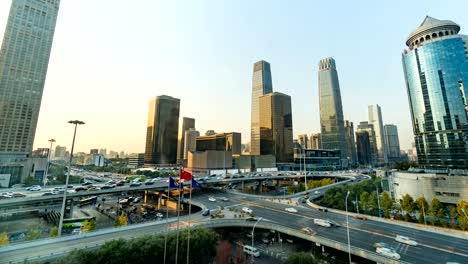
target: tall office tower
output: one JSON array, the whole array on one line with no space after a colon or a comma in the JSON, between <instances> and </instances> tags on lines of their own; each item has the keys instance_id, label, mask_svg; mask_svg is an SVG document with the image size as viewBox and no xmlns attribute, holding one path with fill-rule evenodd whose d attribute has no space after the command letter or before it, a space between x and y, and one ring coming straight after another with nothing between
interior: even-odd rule
<instances>
[{"instance_id":1,"label":"tall office tower","mask_svg":"<svg viewBox=\"0 0 468 264\"><path fill-rule=\"evenodd\" d=\"M308 134L302 134L298 135L298 137L299 143L303 149L305 149L309 148L309 139L307 135Z\"/></svg>"},{"instance_id":2,"label":"tall office tower","mask_svg":"<svg viewBox=\"0 0 468 264\"><path fill-rule=\"evenodd\" d=\"M58 145L55 148L54 159L57 160L64 160L66 155L66 147Z\"/></svg>"},{"instance_id":3,"label":"tall office tower","mask_svg":"<svg viewBox=\"0 0 468 264\"><path fill-rule=\"evenodd\" d=\"M321 147L321 134L319 133L313 133L312 135L311 133L310 142L311 144L310 148L313 149L320 149Z\"/></svg>"},{"instance_id":4,"label":"tall office tower","mask_svg":"<svg viewBox=\"0 0 468 264\"><path fill-rule=\"evenodd\" d=\"M371 155L370 161L371 162L367 164L376 164L378 161L378 155L376 139L376 135L373 124L371 124L367 122L360 122L360 123L357 128L357 132L363 132L363 131L367 132L369 140L370 150L370 157Z\"/></svg>"},{"instance_id":5,"label":"tall office tower","mask_svg":"<svg viewBox=\"0 0 468 264\"><path fill-rule=\"evenodd\" d=\"M231 132L227 133L217 133L219 134L200 136L196 137L196 141L195 145L196 147L196 151L206 151L210 150L217 151L228 151L232 153L232 155L240 155L242 150L241 149L241 133L235 132Z\"/></svg>"},{"instance_id":6,"label":"tall office tower","mask_svg":"<svg viewBox=\"0 0 468 264\"><path fill-rule=\"evenodd\" d=\"M449 20L440 20L427 16L418 28L409 35L406 42L408 49L404 51L402 55L403 67L411 112L414 136L416 145L419 166L430 168L468 168L468 56L466 52L468 45L468 36L458 34L461 26Z\"/></svg>"},{"instance_id":7,"label":"tall office tower","mask_svg":"<svg viewBox=\"0 0 468 264\"><path fill-rule=\"evenodd\" d=\"M341 151L341 159L347 159L348 155L348 149L345 135L342 105L339 82L334 58L325 58L320 61L319 66L319 71L318 75L319 85L320 111L321 135L321 149L330 149L328 150L336 149Z\"/></svg>"},{"instance_id":8,"label":"tall office tower","mask_svg":"<svg viewBox=\"0 0 468 264\"><path fill-rule=\"evenodd\" d=\"M192 128L195 128L195 119L187 117L183 117L182 126L182 128L180 132L181 133L178 144L178 156L177 154L178 159L184 159L185 132Z\"/></svg>"},{"instance_id":9,"label":"tall office tower","mask_svg":"<svg viewBox=\"0 0 468 264\"><path fill-rule=\"evenodd\" d=\"M348 150L348 159L353 165L357 164L356 149L355 139L354 136L354 129L353 122L351 122L347 120L345 120L345 124L344 125L346 138Z\"/></svg>"},{"instance_id":10,"label":"tall office tower","mask_svg":"<svg viewBox=\"0 0 468 264\"><path fill-rule=\"evenodd\" d=\"M103 157L107 157L107 149L100 148L102 149L99 150L99 154L105 156Z\"/></svg>"},{"instance_id":11,"label":"tall office tower","mask_svg":"<svg viewBox=\"0 0 468 264\"><path fill-rule=\"evenodd\" d=\"M43 91L58 13L60 0L13 0L11 6L0 54L0 174L12 174L11 181L18 182L23 175L22 169L27 158L31 156ZM16 172L9 172L9 166Z\"/></svg>"},{"instance_id":12,"label":"tall office tower","mask_svg":"<svg viewBox=\"0 0 468 264\"><path fill-rule=\"evenodd\" d=\"M372 157L369 132L364 130L356 132L356 138L357 156L358 164L363 165L371 165L372 163Z\"/></svg>"},{"instance_id":13,"label":"tall office tower","mask_svg":"<svg viewBox=\"0 0 468 264\"><path fill-rule=\"evenodd\" d=\"M274 155L276 158L276 162L291 162L293 158L293 128L292 121L291 100L290 96L279 92L275 92L264 95L259 98L260 128L260 155Z\"/></svg>"},{"instance_id":14,"label":"tall office tower","mask_svg":"<svg viewBox=\"0 0 468 264\"><path fill-rule=\"evenodd\" d=\"M369 105L368 107L368 111L369 123L373 124L375 132L377 149L378 161L379 164L384 164L388 163L387 152L387 148L385 143L384 134L384 129L383 125L381 109L379 105L375 104L377 105Z\"/></svg>"},{"instance_id":15,"label":"tall office tower","mask_svg":"<svg viewBox=\"0 0 468 264\"><path fill-rule=\"evenodd\" d=\"M149 104L148 122L145 153L145 164L175 164L177 157L177 147L178 137L179 119L180 99L175 98L164 95L153 98Z\"/></svg>"},{"instance_id":16,"label":"tall office tower","mask_svg":"<svg viewBox=\"0 0 468 264\"><path fill-rule=\"evenodd\" d=\"M400 147L398 133L397 126L392 124L388 124L384 125L384 133L385 143L387 147L387 152L388 160L392 162L398 161L399 160L401 155L400 151Z\"/></svg>"},{"instance_id":17,"label":"tall office tower","mask_svg":"<svg viewBox=\"0 0 468 264\"><path fill-rule=\"evenodd\" d=\"M260 123L259 102L259 97L269 93L273 93L272 84L272 79L270 65L268 62L262 60L255 63L253 69L252 87L251 120L251 132L250 151L251 155L260 155L260 128L259 121Z\"/></svg>"},{"instance_id":18,"label":"tall office tower","mask_svg":"<svg viewBox=\"0 0 468 264\"><path fill-rule=\"evenodd\" d=\"M90 149L90 154L94 155L92 154L98 154L99 153L99 149Z\"/></svg>"},{"instance_id":19,"label":"tall office tower","mask_svg":"<svg viewBox=\"0 0 468 264\"><path fill-rule=\"evenodd\" d=\"M191 151L195 151L196 149L196 138L200 136L200 135L199 131L195 130L195 128L190 128L189 130L185 131L185 138L183 154L183 158L184 160L188 159L188 152Z\"/></svg>"}]
</instances>

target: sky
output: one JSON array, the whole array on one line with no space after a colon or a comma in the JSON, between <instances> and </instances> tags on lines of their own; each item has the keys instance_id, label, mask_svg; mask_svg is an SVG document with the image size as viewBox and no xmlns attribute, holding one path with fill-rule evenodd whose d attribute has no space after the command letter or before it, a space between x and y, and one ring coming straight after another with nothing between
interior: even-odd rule
<instances>
[{"instance_id":1,"label":"sky","mask_svg":"<svg viewBox=\"0 0 468 264\"><path fill-rule=\"evenodd\" d=\"M35 139L34 147L49 147L48 139L55 138L58 144L70 149L74 128L66 121L77 119L87 123L78 129L75 150L88 152L92 148L144 153L147 121L148 103L152 97L165 94L181 99L181 116L196 118L196 128L202 133L210 129L220 132L242 132L242 142L250 142L250 119L251 85L253 63L262 59L271 63L274 90L292 96L293 127L294 135L319 132L318 63L320 59L332 56L336 61L340 84L345 119L354 122L355 130L359 121L368 121L367 106L373 104L381 105L384 124L397 124L402 149L409 149L413 140L411 120L400 55L405 48L405 39L428 15L440 19L449 19L461 25L461 35L468 24L466 13L468 2L427 0L422 3L417 1L312 1L248 0L228 1L206 0L189 1L121 0L62 0L60 8ZM3 38L11 0L0 0L0 37Z\"/></svg>"}]
</instances>

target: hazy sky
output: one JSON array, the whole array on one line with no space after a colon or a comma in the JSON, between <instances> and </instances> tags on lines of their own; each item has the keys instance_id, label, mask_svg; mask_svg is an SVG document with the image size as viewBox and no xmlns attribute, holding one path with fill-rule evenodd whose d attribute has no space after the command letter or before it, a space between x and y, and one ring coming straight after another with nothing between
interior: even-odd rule
<instances>
[{"instance_id":1,"label":"hazy sky","mask_svg":"<svg viewBox=\"0 0 468 264\"><path fill-rule=\"evenodd\" d=\"M249 141L252 64L261 59L271 62L274 90L292 95L294 135L319 131L319 117L317 77L318 60L332 55L337 62L345 118L357 123L367 120L367 104L380 104L384 122L398 125L402 149L408 149L412 141L412 128L401 63L401 56L407 35L420 24L427 14L439 19L450 19L461 25L463 34L468 26L467 1L315 1L245 0L231 1L77 0L62 0L56 30L35 140L35 147L47 147L49 138L55 138L58 144L70 148L73 130L67 120L78 119L87 123L78 130L76 150L83 151L101 147L132 152L144 152L148 104L151 97L164 94L181 98L181 116L195 117L197 129L202 133L211 128L218 132L241 131L243 143ZM0 0L0 37L3 37L11 0Z\"/></svg>"}]
</instances>

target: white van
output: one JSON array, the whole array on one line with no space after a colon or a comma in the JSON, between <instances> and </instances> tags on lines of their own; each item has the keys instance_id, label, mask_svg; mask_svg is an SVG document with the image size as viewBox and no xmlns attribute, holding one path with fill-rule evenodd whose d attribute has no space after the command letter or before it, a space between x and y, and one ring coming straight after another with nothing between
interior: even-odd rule
<instances>
[{"instance_id":1,"label":"white van","mask_svg":"<svg viewBox=\"0 0 468 264\"><path fill-rule=\"evenodd\" d=\"M260 256L260 252L256 248L246 245L245 244L243 251L248 254L251 255L255 256L253 257L258 257Z\"/></svg>"},{"instance_id":2,"label":"white van","mask_svg":"<svg viewBox=\"0 0 468 264\"><path fill-rule=\"evenodd\" d=\"M325 227L331 227L331 223L329 221L321 219L315 218L314 220L314 224L317 225Z\"/></svg>"}]
</instances>

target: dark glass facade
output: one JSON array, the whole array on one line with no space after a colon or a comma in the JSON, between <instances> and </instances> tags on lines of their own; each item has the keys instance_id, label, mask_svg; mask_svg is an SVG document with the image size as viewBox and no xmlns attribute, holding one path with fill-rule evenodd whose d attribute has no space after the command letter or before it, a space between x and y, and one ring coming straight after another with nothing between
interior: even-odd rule
<instances>
[{"instance_id":1,"label":"dark glass facade","mask_svg":"<svg viewBox=\"0 0 468 264\"><path fill-rule=\"evenodd\" d=\"M327 58L321 60L319 64L319 72L318 77L319 85L320 113L321 135L321 149L340 150L342 160L348 158L348 149L345 134L343 112L342 105L339 82L334 58Z\"/></svg>"},{"instance_id":2,"label":"dark glass facade","mask_svg":"<svg viewBox=\"0 0 468 264\"><path fill-rule=\"evenodd\" d=\"M466 94L468 93L468 63L466 49L466 36L455 35L442 38L435 41L429 42L404 52L402 59L412 119L414 136L416 146L419 165L423 167L434 168L468 168L468 130Z\"/></svg>"},{"instance_id":3,"label":"dark glass facade","mask_svg":"<svg viewBox=\"0 0 468 264\"><path fill-rule=\"evenodd\" d=\"M146 164L175 164L177 157L178 130L179 126L179 118L180 100L172 97L163 95L164 96L158 96L149 102L148 122L144 163Z\"/></svg>"},{"instance_id":4,"label":"dark glass facade","mask_svg":"<svg viewBox=\"0 0 468 264\"><path fill-rule=\"evenodd\" d=\"M291 97L285 94L274 92L260 97L259 101L260 121L260 155L274 155L276 158L276 162L291 162L293 158L293 129L292 122Z\"/></svg>"},{"instance_id":5,"label":"dark glass facade","mask_svg":"<svg viewBox=\"0 0 468 264\"><path fill-rule=\"evenodd\" d=\"M183 117L181 133L179 142L178 147L178 159L184 159L184 155L185 137L185 132L189 130L191 128L195 128L195 119L186 117Z\"/></svg>"},{"instance_id":6,"label":"dark glass facade","mask_svg":"<svg viewBox=\"0 0 468 264\"><path fill-rule=\"evenodd\" d=\"M233 155L241 155L241 134L237 132L231 132L229 133L221 133L213 135L204 136L200 136L196 138L196 151L206 151L210 150L215 151L227 151L232 152Z\"/></svg>"},{"instance_id":7,"label":"dark glass facade","mask_svg":"<svg viewBox=\"0 0 468 264\"><path fill-rule=\"evenodd\" d=\"M260 128L259 97L266 94L273 92L272 85L272 80L270 64L267 62L262 60L255 63L253 68L252 89L251 117L251 131L250 154L253 155L260 155Z\"/></svg>"},{"instance_id":8,"label":"dark glass facade","mask_svg":"<svg viewBox=\"0 0 468 264\"><path fill-rule=\"evenodd\" d=\"M356 132L356 137L357 155L358 163L362 165L368 165L372 164L372 158L371 147L369 137L369 133L366 131L359 131L361 132Z\"/></svg>"}]
</instances>

